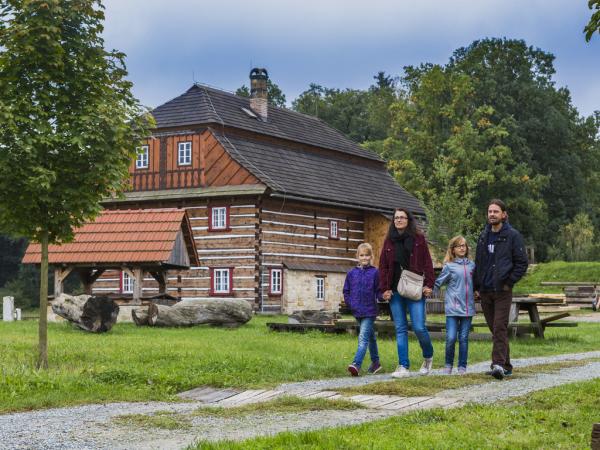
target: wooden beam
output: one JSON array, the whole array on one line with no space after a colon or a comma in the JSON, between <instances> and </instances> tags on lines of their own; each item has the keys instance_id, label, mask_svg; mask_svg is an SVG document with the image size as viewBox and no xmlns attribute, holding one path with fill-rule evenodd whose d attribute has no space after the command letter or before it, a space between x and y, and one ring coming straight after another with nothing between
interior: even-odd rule
<instances>
[{"instance_id":1,"label":"wooden beam","mask_svg":"<svg viewBox=\"0 0 600 450\"><path fill-rule=\"evenodd\" d=\"M64 268L55 268L54 288L54 292L55 298L64 292L64 281L74 268L72 266Z\"/></svg>"}]
</instances>

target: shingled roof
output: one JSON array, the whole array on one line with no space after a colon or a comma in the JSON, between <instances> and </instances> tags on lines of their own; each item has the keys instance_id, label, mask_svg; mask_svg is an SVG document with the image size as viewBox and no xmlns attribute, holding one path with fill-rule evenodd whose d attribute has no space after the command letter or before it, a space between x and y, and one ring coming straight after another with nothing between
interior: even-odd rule
<instances>
[{"instance_id":1,"label":"shingled roof","mask_svg":"<svg viewBox=\"0 0 600 450\"><path fill-rule=\"evenodd\" d=\"M213 134L236 161L245 167L276 193L290 197L295 196L319 202L328 201L359 209L389 211L396 207L406 207L416 214L425 215L425 211L418 200L396 183L386 169L384 164L373 162L362 164L331 154L298 150L281 144L255 141L231 135L224 135L213 129Z\"/></svg>"},{"instance_id":2,"label":"shingled roof","mask_svg":"<svg viewBox=\"0 0 600 450\"><path fill-rule=\"evenodd\" d=\"M96 219L75 230L75 240L70 243L49 246L49 264L102 265L121 265L129 263L137 265L160 266L176 268L188 268L190 264L199 265L197 253L188 217L185 210L172 208L168 209L122 210L104 210ZM28 248L23 259L23 263L39 264L41 259L41 245L32 243Z\"/></svg>"},{"instance_id":3,"label":"shingled roof","mask_svg":"<svg viewBox=\"0 0 600 450\"><path fill-rule=\"evenodd\" d=\"M247 114L242 108L250 109L250 99L206 86L195 84L183 94L154 109L152 113L156 121L157 128L180 127L207 124L220 124L271 136L338 151L344 153L372 160L383 161L377 154L363 148L320 119L283 108L268 105L268 118L266 122Z\"/></svg>"}]
</instances>

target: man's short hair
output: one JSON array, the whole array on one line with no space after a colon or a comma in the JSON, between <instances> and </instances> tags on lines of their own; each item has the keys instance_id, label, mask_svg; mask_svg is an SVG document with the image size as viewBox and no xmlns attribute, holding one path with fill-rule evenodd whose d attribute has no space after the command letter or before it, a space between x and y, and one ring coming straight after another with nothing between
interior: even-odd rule
<instances>
[{"instance_id":1,"label":"man's short hair","mask_svg":"<svg viewBox=\"0 0 600 450\"><path fill-rule=\"evenodd\" d=\"M506 212L506 206L504 202L502 200L498 199L493 199L488 202L488 207L493 204L493 205L497 205L501 210L502 212Z\"/></svg>"}]
</instances>

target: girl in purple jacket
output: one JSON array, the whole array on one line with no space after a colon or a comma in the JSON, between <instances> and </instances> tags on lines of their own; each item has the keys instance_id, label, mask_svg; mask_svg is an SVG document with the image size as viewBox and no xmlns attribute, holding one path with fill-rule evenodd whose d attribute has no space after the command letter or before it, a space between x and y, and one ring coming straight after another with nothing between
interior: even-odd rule
<instances>
[{"instance_id":1,"label":"girl in purple jacket","mask_svg":"<svg viewBox=\"0 0 600 450\"><path fill-rule=\"evenodd\" d=\"M379 286L379 271L371 265L373 250L370 244L364 242L358 246L357 251L358 266L348 272L343 288L344 300L359 324L360 328L358 339L358 348L352 363L347 368L352 376L358 376L368 347L372 363L368 369L368 373L374 374L380 371L382 367L379 360L378 349L374 328L374 324L377 314L377 299L381 298L381 292Z\"/></svg>"}]
</instances>

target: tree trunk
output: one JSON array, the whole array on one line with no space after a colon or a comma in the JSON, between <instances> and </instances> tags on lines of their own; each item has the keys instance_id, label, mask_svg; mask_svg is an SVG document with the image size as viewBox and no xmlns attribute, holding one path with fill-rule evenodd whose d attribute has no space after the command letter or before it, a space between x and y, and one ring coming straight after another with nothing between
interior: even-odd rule
<instances>
[{"instance_id":1,"label":"tree trunk","mask_svg":"<svg viewBox=\"0 0 600 450\"><path fill-rule=\"evenodd\" d=\"M116 321L118 315L119 309L118 305L111 299L107 297L96 297L87 295L73 296L66 294L62 294L52 302L52 310L58 315L66 319L83 330L98 333L109 331Z\"/></svg>"},{"instance_id":2,"label":"tree trunk","mask_svg":"<svg viewBox=\"0 0 600 450\"><path fill-rule=\"evenodd\" d=\"M302 311L297 311L288 316L288 323L295 324L293 323L302 324L308 323L327 324L333 324L335 319L339 318L340 315L333 311L313 310L300 310Z\"/></svg>"},{"instance_id":3,"label":"tree trunk","mask_svg":"<svg viewBox=\"0 0 600 450\"><path fill-rule=\"evenodd\" d=\"M47 318L48 296L48 230L44 230L41 235L40 243L41 245L41 257L40 280L40 299L38 333L38 358L36 366L39 369L48 369L48 354L47 331Z\"/></svg>"},{"instance_id":4,"label":"tree trunk","mask_svg":"<svg viewBox=\"0 0 600 450\"><path fill-rule=\"evenodd\" d=\"M249 321L252 316L252 308L246 300L225 299L216 298L208 300L188 300L182 301L172 306L160 305L152 303L146 308L138 308L131 311L134 322L138 325L163 326L168 327L208 324L229 327L237 327Z\"/></svg>"}]
</instances>

